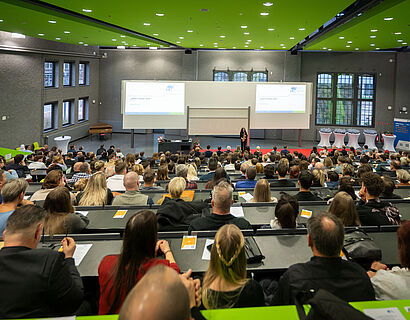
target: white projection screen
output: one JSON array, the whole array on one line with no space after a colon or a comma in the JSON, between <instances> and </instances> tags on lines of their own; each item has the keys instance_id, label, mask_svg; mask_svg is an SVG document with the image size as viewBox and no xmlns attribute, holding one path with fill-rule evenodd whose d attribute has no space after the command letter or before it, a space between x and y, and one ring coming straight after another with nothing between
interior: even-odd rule
<instances>
[{"instance_id":1,"label":"white projection screen","mask_svg":"<svg viewBox=\"0 0 410 320\"><path fill-rule=\"evenodd\" d=\"M250 115L250 129L308 129L310 125L310 117L312 110L312 84L304 82L269 82L265 83L245 82L184 81L145 81L123 80L122 85L122 103L123 125L124 129L189 129L189 134L200 135L217 135L238 134L240 126L244 126L248 123L247 115Z\"/></svg>"}]
</instances>

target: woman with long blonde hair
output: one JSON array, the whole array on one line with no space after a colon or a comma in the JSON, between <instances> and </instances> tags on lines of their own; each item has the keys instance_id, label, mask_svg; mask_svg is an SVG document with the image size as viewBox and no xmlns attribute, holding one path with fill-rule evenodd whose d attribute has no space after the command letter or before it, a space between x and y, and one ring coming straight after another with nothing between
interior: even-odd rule
<instances>
[{"instance_id":1,"label":"woman with long blonde hair","mask_svg":"<svg viewBox=\"0 0 410 320\"><path fill-rule=\"evenodd\" d=\"M360 226L360 222L356 208L355 203L351 196L347 192L341 191L336 194L331 203L329 209L329 213L334 215L342 222L345 227Z\"/></svg>"},{"instance_id":2,"label":"woman with long blonde hair","mask_svg":"<svg viewBox=\"0 0 410 320\"><path fill-rule=\"evenodd\" d=\"M255 186L254 191L253 200L252 198L251 202L277 202L277 199L271 196L270 185L267 179L260 179Z\"/></svg>"},{"instance_id":3,"label":"woman with long blonde hair","mask_svg":"<svg viewBox=\"0 0 410 320\"><path fill-rule=\"evenodd\" d=\"M313 180L313 187L324 187L325 181L325 176L323 171L322 170L314 169L312 170Z\"/></svg>"},{"instance_id":4,"label":"woman with long blonde hair","mask_svg":"<svg viewBox=\"0 0 410 320\"><path fill-rule=\"evenodd\" d=\"M113 195L111 191L107 186L106 178L104 173L98 172L91 176L83 192L82 192L77 195L77 199L80 206L99 206L110 205L113 199Z\"/></svg>"},{"instance_id":5,"label":"woman with long blonde hair","mask_svg":"<svg viewBox=\"0 0 410 320\"><path fill-rule=\"evenodd\" d=\"M196 164L194 163L188 165L188 169L187 180L190 181L195 181L199 180L199 176L198 178L197 173Z\"/></svg>"},{"instance_id":6,"label":"woman with long blonde hair","mask_svg":"<svg viewBox=\"0 0 410 320\"><path fill-rule=\"evenodd\" d=\"M264 306L264 297L262 288L258 282L252 279L247 278L245 246L245 240L242 233L236 225L228 224L221 227L218 231L215 237L215 241L211 249L211 258L209 267L204 276L202 294L202 304L207 309L253 307Z\"/></svg>"}]
</instances>

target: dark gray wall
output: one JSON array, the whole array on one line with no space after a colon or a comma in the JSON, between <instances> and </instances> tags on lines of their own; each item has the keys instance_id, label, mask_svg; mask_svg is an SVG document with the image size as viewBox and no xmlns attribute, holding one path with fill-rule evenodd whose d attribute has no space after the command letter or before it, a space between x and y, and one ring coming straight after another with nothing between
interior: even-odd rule
<instances>
[{"instance_id":1,"label":"dark gray wall","mask_svg":"<svg viewBox=\"0 0 410 320\"><path fill-rule=\"evenodd\" d=\"M63 135L70 135L73 140L83 137L88 134L89 125L98 121L99 69L98 48L62 44L50 41L28 37L24 39L12 39L10 33L0 31L0 124L1 128L0 141L0 146L14 148L22 144L29 144L36 141L42 144L44 137L48 137L50 146L54 145L53 137ZM58 106L58 125L55 130L48 132L43 132L43 105L48 102L56 102ZM58 62L59 88L44 89L44 79L43 65L45 60ZM65 61L74 63L76 72L75 87L62 87L62 65ZM62 127L61 115L63 100L74 99L74 124L67 127ZM89 97L89 120L81 123L77 123L77 108L78 98ZM90 85L78 87L78 65L80 61L89 62L90 70ZM1 120L5 116L7 120Z\"/></svg>"}]
</instances>

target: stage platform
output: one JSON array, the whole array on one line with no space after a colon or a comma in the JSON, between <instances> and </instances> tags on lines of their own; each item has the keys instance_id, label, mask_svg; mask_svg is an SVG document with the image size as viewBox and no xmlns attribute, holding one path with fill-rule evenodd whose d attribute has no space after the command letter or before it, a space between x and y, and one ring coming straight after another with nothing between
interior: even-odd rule
<instances>
[{"instance_id":1,"label":"stage platform","mask_svg":"<svg viewBox=\"0 0 410 320\"><path fill-rule=\"evenodd\" d=\"M112 139L101 141L94 139L91 142L89 137L70 142L70 145L75 144L77 151L79 146L84 146L85 151L91 151L96 152L100 145L104 143L106 150L110 145L114 145L116 148L120 148L123 154L145 151L146 155L149 156L158 150L154 150L154 134L135 134L134 142L135 148L131 149L130 146L130 134L120 133L113 133ZM311 150L313 146L317 146L317 142L313 141L302 141L302 146L298 147L298 141L289 141L265 139L250 139L250 148L255 150L258 145L262 149L271 150L276 145L278 149L282 149L284 145L287 145L289 150L300 149L307 149ZM209 144L213 150L220 146L224 149L229 145L233 151L240 143L239 136L236 138L205 136L200 136L198 138L202 147L205 148ZM167 136L166 139L177 139L177 137ZM191 137L194 142L196 137Z\"/></svg>"}]
</instances>

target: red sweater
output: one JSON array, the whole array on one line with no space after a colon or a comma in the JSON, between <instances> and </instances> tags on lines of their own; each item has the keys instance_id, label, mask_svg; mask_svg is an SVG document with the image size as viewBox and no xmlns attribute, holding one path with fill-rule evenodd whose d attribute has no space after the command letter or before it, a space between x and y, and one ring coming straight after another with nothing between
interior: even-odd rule
<instances>
[{"instance_id":1,"label":"red sweater","mask_svg":"<svg viewBox=\"0 0 410 320\"><path fill-rule=\"evenodd\" d=\"M99 315L103 315L108 314L111 304L107 302L108 295L113 284L113 270L118 259L118 255L109 255L104 257L100 264L98 269L100 290ZM146 272L153 266L160 264L163 264L172 268L180 274L180 270L176 263L171 263L167 260L163 259L151 259L142 265L142 269ZM126 297L125 290L122 294L120 304L115 313L119 313L121 307ZM139 273L137 277L137 282L141 279L144 273ZM112 301L114 297L114 291L109 298L110 301Z\"/></svg>"}]
</instances>

